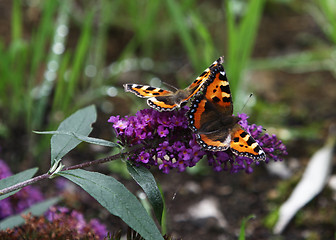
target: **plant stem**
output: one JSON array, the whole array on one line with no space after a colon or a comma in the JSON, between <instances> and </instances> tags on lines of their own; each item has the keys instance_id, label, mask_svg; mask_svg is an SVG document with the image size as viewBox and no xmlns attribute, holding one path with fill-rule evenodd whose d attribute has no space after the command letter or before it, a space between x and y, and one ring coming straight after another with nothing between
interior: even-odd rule
<instances>
[{"instance_id":1,"label":"plant stem","mask_svg":"<svg viewBox=\"0 0 336 240\"><path fill-rule=\"evenodd\" d=\"M0 196L24 187L32 184L43 179L45 179L49 177L51 175L47 173L44 174L25 181L14 185L10 187L5 188L0 191Z\"/></svg>"},{"instance_id":2,"label":"plant stem","mask_svg":"<svg viewBox=\"0 0 336 240\"><path fill-rule=\"evenodd\" d=\"M80 168L83 168L96 165L110 161L112 161L118 159L131 152L133 151L131 151L127 153L120 153L104 158L95 160L68 167L63 169L64 171L67 170L72 170ZM24 187L45 179L49 178L52 174L46 173L39 176L30 179L25 181L6 188L0 190L0 196ZM134 151L138 150L137 149L137 148L133 150Z\"/></svg>"}]
</instances>

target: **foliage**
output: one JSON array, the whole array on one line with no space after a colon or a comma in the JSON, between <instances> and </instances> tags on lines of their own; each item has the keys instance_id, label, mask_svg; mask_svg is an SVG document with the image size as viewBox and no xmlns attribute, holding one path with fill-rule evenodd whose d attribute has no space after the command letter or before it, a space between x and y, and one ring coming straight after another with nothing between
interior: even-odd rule
<instances>
[{"instance_id":1,"label":"foliage","mask_svg":"<svg viewBox=\"0 0 336 240\"><path fill-rule=\"evenodd\" d=\"M41 1L32 7L40 16L32 28L25 24L25 10L22 1L14 0L12 5L11 34L8 40L4 35L0 40L0 107L1 111L0 136L6 139L17 137L17 128L23 136L28 133L28 146L25 151L38 155L48 143L44 137L37 138L29 135L32 129L55 129L55 124L72 112L108 95L107 90L111 83L115 88L119 86L118 78L121 73L139 69L144 73L144 82L155 76L176 77L181 88L186 86L193 77L176 74L176 70L185 69L181 65L170 67L173 61L180 63L189 62L196 72L220 55L225 55L227 70L236 104L240 105L241 95L239 91L245 68L260 69L277 69L303 72L326 70L335 74L335 34L336 30L335 5L332 0L310 1L306 6L325 34L328 41L322 43L319 49L254 61L250 61L265 0L235 1L229 0L214 6L208 2L192 0L180 2L175 0L157 1L110 1L106 0L89 1L82 6L74 1ZM62 172L62 158L82 141L114 148L120 151L114 158L103 160L126 159L135 154L134 149L109 141L88 137L92 129L91 124L97 119L90 106L91 110L84 109L85 115L79 113L68 127L61 126L55 131L46 133L53 134L51 146L51 167L47 177L66 176L76 182L93 195L113 214L122 216L125 222L143 234L144 227L127 218L125 209L113 209L106 201L117 189L122 197L114 202L117 206L125 199L141 209L136 199L112 178L98 173L68 169ZM157 186L150 172L145 168L138 168L128 163L128 171L146 193L153 208L156 218L160 223L164 204ZM33 173L28 170L18 175L26 175L24 179L15 176L6 180L11 184L1 182L1 189L19 182L32 180ZM153 226L158 237L158 230L142 209L139 216ZM80 131L72 126L86 117L84 131ZM141 65L143 59L150 60L152 66L148 68ZM95 187L103 191L107 197L97 194ZM114 37L118 33L126 38L117 39L117 44ZM36 221L45 221L40 218L31 218L32 224ZM40 142L40 149L36 152L36 141ZM109 182L109 188L101 182ZM249 167L243 162L243 167ZM0 196L5 198L10 194Z\"/></svg>"},{"instance_id":2,"label":"foliage","mask_svg":"<svg viewBox=\"0 0 336 240\"><path fill-rule=\"evenodd\" d=\"M134 154L139 148L142 149L142 145L146 146L144 142L140 143L132 149L129 146L121 144L107 144L109 141L96 139L88 136L92 129L91 124L96 121L96 111L93 106L89 106L78 111L63 121L51 139L51 149L52 153L51 166L50 170L46 174L30 179L24 181L9 188L8 184L17 182L22 179L21 175L25 176L28 174L18 174L12 177L9 182L5 179L0 182L0 186L6 187L0 191L1 196L11 191L16 191L22 187L46 178L52 178L56 176L62 176L77 184L93 197L105 208L112 214L118 216L133 229L146 239L162 239L162 236L155 224L137 198L126 189L125 186L112 177L96 172L92 172L79 169L91 165L100 163ZM109 145L113 147L117 146L123 150L127 147L129 148L128 152L117 154L114 158L110 157L100 160L80 164L76 166L69 167L63 170L62 157L79 144L83 140L88 140L89 143L95 143L105 146ZM153 208L158 221L161 223L163 211L163 201L159 190L153 177L146 167L139 168L129 165L128 170L131 175L145 192ZM187 119L178 119L174 114L172 119L166 117L166 113L157 112L157 119L168 126L170 121L177 126L182 126L187 125ZM30 211L34 212L33 208L38 210L37 214L42 214L42 209L51 206L46 203L41 203L32 206ZM10 226L15 226L21 223L16 220L9 219L5 222ZM154 125L155 118L153 114L142 116ZM137 142L137 136L129 135L127 140L131 143ZM158 129L160 137L173 138L162 131ZM274 141L270 147L274 150L278 147L278 142ZM147 128L147 131L152 131L151 136L155 136L156 128ZM151 148L156 147L147 140L147 147ZM122 124L118 124L116 128L125 129ZM117 124L120 121L118 117L113 117ZM243 166L236 157L234 161ZM185 148L182 152L189 152L190 149ZM177 159L183 160L185 158L176 156ZM206 154L204 150L198 153ZM133 161L132 164L138 165L138 163ZM133 136L133 141L129 136ZM277 139L273 135L272 139ZM183 109L179 110L184 113ZM31 173L28 178L33 175Z\"/></svg>"}]
</instances>

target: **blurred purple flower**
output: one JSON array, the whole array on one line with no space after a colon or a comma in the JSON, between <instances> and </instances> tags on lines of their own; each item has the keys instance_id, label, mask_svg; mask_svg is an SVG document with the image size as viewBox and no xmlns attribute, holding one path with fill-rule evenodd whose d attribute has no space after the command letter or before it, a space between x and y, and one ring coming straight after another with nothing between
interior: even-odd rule
<instances>
[{"instance_id":1,"label":"blurred purple flower","mask_svg":"<svg viewBox=\"0 0 336 240\"><path fill-rule=\"evenodd\" d=\"M7 164L4 161L0 159L0 179L3 179L8 177L12 175L12 173L9 168Z\"/></svg>"},{"instance_id":2,"label":"blurred purple flower","mask_svg":"<svg viewBox=\"0 0 336 240\"><path fill-rule=\"evenodd\" d=\"M104 239L107 235L108 232L105 225L100 223L97 219L91 219L89 223L89 228L94 230L95 234L99 236L98 237L101 239Z\"/></svg>"},{"instance_id":3,"label":"blurred purple flower","mask_svg":"<svg viewBox=\"0 0 336 240\"><path fill-rule=\"evenodd\" d=\"M36 203L40 202L40 201L44 200L43 194L36 188L32 186L23 187L20 191L13 195L0 201L0 220L14 214L18 214L22 212L22 211ZM4 178L6 178L12 175L12 173L9 168L7 164L2 160L0 160L0 180Z\"/></svg>"},{"instance_id":4,"label":"blurred purple flower","mask_svg":"<svg viewBox=\"0 0 336 240\"><path fill-rule=\"evenodd\" d=\"M45 217L50 221L58 221L65 226L71 229L76 229L77 232L85 235L85 233L93 231L100 239L104 239L107 235L107 231L106 226L102 224L96 219L92 219L90 223L86 223L83 214L79 212L74 210L70 211L67 207L52 207L45 213ZM34 204L44 200L44 196L39 189L32 186L28 186L21 189L20 191L13 195L0 201L0 220L12 215L21 213L21 212ZM0 180L7 177L11 176L12 174L8 166L4 161L0 159ZM65 182L63 181L58 181L59 188L64 188Z\"/></svg>"},{"instance_id":5,"label":"blurred purple flower","mask_svg":"<svg viewBox=\"0 0 336 240\"><path fill-rule=\"evenodd\" d=\"M88 224L85 220L83 214L75 210L71 210L65 207L52 207L45 213L45 217L51 222L56 221L58 221L69 229L76 230L76 232L85 236L87 232L94 232L95 235L99 237L99 239L104 239L104 237L106 237L108 232L105 225L100 223L98 219L92 219Z\"/></svg>"},{"instance_id":6,"label":"blurred purple flower","mask_svg":"<svg viewBox=\"0 0 336 240\"><path fill-rule=\"evenodd\" d=\"M195 166L198 161L205 155L207 155L209 164L217 171L228 170L233 173L243 170L250 174L253 170L251 166L254 161L246 157L237 157L231 151L217 152L203 151L196 141L193 133L188 127L188 123L185 114L189 107L185 106L178 111L164 112L159 112L153 109L146 109L138 111L135 116L126 116L123 118L113 116L108 120L113 126L120 144L126 147L138 146L141 148L128 156L128 160L134 163L143 165L147 167L153 166L157 166L162 172L167 173L172 169L176 168L180 172L184 171L188 167ZM271 159L280 160L282 156L287 154L285 145L273 135L271 136L267 134L262 135L263 128L254 124L248 125L246 114L237 114L242 119L239 123L261 146L264 150L267 156L266 163ZM123 122L121 129L120 122ZM254 162L258 165L260 163Z\"/></svg>"}]
</instances>

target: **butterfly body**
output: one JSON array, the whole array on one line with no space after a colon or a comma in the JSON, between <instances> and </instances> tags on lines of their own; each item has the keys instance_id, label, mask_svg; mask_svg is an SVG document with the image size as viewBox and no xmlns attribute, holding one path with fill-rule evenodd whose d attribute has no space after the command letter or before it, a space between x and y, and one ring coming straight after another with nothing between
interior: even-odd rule
<instances>
[{"instance_id":1,"label":"butterfly body","mask_svg":"<svg viewBox=\"0 0 336 240\"><path fill-rule=\"evenodd\" d=\"M124 88L126 92L131 92L142 98L147 98L147 104L151 107L157 110L162 111L171 111L182 106L190 99L195 96L199 94L202 88L203 84L207 82L212 76L213 70L216 66L220 65L223 60L221 59L217 60L209 67L198 77L195 80L191 85L184 89L179 89L175 92L159 88L146 85L134 84L124 84Z\"/></svg>"},{"instance_id":2,"label":"butterfly body","mask_svg":"<svg viewBox=\"0 0 336 240\"><path fill-rule=\"evenodd\" d=\"M230 148L234 155L248 157L257 160L264 160L266 157L264 152L259 145L238 123L240 118L232 115L233 113L233 105L231 93L228 81L222 63L219 58L219 64L213 68L211 76L202 86L201 93L194 98L187 114L190 128L195 132L197 142L201 145L203 149L211 151L224 151Z\"/></svg>"}]
</instances>

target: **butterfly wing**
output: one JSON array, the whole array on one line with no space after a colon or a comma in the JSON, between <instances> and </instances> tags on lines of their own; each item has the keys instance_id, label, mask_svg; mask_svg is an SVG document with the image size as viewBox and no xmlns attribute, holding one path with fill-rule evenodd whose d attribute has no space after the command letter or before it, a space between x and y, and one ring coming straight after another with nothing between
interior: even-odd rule
<instances>
[{"instance_id":1,"label":"butterfly wing","mask_svg":"<svg viewBox=\"0 0 336 240\"><path fill-rule=\"evenodd\" d=\"M231 141L230 128L236 124L240 120L232 116L233 108L230 87L222 64L218 64L212 68L210 76L207 81L202 86L201 94L195 97L187 114L190 128L196 133L196 138L198 142L204 149L214 151L222 151L228 149Z\"/></svg>"},{"instance_id":2,"label":"butterfly wing","mask_svg":"<svg viewBox=\"0 0 336 240\"><path fill-rule=\"evenodd\" d=\"M183 90L179 90L175 93L172 93L172 94L154 97L150 98L147 100L147 104L151 107L159 111L171 111L179 107L185 103L188 99L189 98L187 98L189 94L187 91Z\"/></svg>"},{"instance_id":3,"label":"butterfly wing","mask_svg":"<svg viewBox=\"0 0 336 240\"><path fill-rule=\"evenodd\" d=\"M173 110L178 107L180 106L179 100L176 98L177 94L171 91L146 85L132 84L124 84L124 88L126 92L131 92L142 98L148 98L147 103L150 107L154 108L160 111L165 110L169 110L167 111Z\"/></svg>"},{"instance_id":4,"label":"butterfly wing","mask_svg":"<svg viewBox=\"0 0 336 240\"><path fill-rule=\"evenodd\" d=\"M218 112L213 109L214 106L200 95L200 96L195 97L187 114L188 119L189 123L189 127L195 132L197 141L202 147L204 149L212 151L222 151L226 150L230 146L231 138L228 129L222 129L222 125L220 121L220 117L218 116Z\"/></svg>"},{"instance_id":5,"label":"butterfly wing","mask_svg":"<svg viewBox=\"0 0 336 240\"><path fill-rule=\"evenodd\" d=\"M139 97L143 98L147 98L161 96L168 96L173 94L173 92L159 88L154 87L146 85L132 84L124 84L124 90L127 92L131 92L135 94Z\"/></svg>"},{"instance_id":6,"label":"butterfly wing","mask_svg":"<svg viewBox=\"0 0 336 240\"><path fill-rule=\"evenodd\" d=\"M231 136L232 140L230 144L230 148L233 153L238 156L247 157L258 161L261 160L265 160L266 158L265 152L264 152L260 146L250 134L249 134L244 130L237 124L235 128L232 131Z\"/></svg>"},{"instance_id":7,"label":"butterfly wing","mask_svg":"<svg viewBox=\"0 0 336 240\"><path fill-rule=\"evenodd\" d=\"M215 61L206 69L203 72L200 76L196 78L194 82L186 89L189 93L188 98L186 101L192 97L196 94L198 94L202 87L204 83L205 83L210 79L212 78L212 75L215 69L216 69L220 66L222 66L222 64L224 61L224 57L221 57Z\"/></svg>"}]
</instances>

